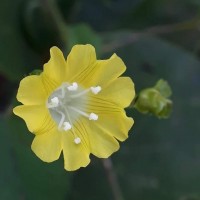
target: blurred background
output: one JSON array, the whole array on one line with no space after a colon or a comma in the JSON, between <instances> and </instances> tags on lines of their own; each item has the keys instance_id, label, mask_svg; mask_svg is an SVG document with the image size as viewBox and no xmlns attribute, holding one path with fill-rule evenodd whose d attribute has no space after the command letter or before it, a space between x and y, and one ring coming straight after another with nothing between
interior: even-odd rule
<instances>
[{"instance_id":1,"label":"blurred background","mask_svg":"<svg viewBox=\"0 0 200 200\"><path fill-rule=\"evenodd\" d=\"M55 44L67 54L73 45L79 43L91 43L96 47L99 59L107 58L115 52L123 59L127 66L126 75L131 76L135 83L137 92L146 87L153 86L158 79L162 78L168 81L172 88L173 111L170 118L161 120L149 115L142 115L138 111L127 109L128 114L135 119L135 124L130 133L129 139L121 145L120 150L112 156L114 166L125 200L200 200L200 99L200 0L73 0L0 0L0 121L0 200L80 200L84 199L99 200L112 200L113 198L101 160L93 157L90 165L86 168L73 172L66 172L63 168L63 158L51 164L47 164L39 160L30 149L33 135L29 133L23 121L12 114L12 108L16 103L16 93L20 80L34 70L41 69L43 65L49 58L49 48Z\"/></svg>"}]
</instances>

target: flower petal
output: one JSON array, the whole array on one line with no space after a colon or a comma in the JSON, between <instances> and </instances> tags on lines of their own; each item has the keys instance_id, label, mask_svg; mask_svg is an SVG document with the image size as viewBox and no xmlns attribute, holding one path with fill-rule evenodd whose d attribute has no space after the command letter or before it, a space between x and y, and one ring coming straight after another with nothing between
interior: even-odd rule
<instances>
[{"instance_id":1,"label":"flower petal","mask_svg":"<svg viewBox=\"0 0 200 200\"><path fill-rule=\"evenodd\" d=\"M88 87L95 85L105 86L107 85L118 77L125 71L126 67L123 61L115 54L114 54L109 58L111 59L103 60L96 60L96 55L94 47L91 45L75 45L69 55L67 59L67 66L66 79L70 81L68 82L73 82L75 81L87 88Z\"/></svg>"},{"instance_id":2,"label":"flower petal","mask_svg":"<svg viewBox=\"0 0 200 200\"><path fill-rule=\"evenodd\" d=\"M65 169L69 171L73 171L78 169L81 167L86 167L90 162L89 154L89 150L83 145L84 138L81 137L81 143L79 144L75 144L74 141L74 136L72 132L70 131L66 132L63 133L63 149L64 161L64 165Z\"/></svg>"},{"instance_id":3,"label":"flower petal","mask_svg":"<svg viewBox=\"0 0 200 200\"><path fill-rule=\"evenodd\" d=\"M67 58L67 68L66 79L71 81L71 82L75 81L79 82L79 79L87 73L92 69L94 64L96 61L96 55L94 47L92 45L86 44L88 45L75 45L72 49L70 53Z\"/></svg>"},{"instance_id":4,"label":"flower petal","mask_svg":"<svg viewBox=\"0 0 200 200\"><path fill-rule=\"evenodd\" d=\"M108 133L116 138L121 141L124 141L128 136L128 132L132 126L134 122L132 118L126 116L124 109L120 108L120 107L113 103L97 97L95 96L91 96L90 98L90 102L87 106L87 112L90 113L94 112L94 113L98 115L98 117L97 126L101 126L105 129L106 129Z\"/></svg>"},{"instance_id":5,"label":"flower petal","mask_svg":"<svg viewBox=\"0 0 200 200\"><path fill-rule=\"evenodd\" d=\"M95 86L99 85L102 87L106 87L110 83L121 75L126 69L126 67L123 61L115 54L114 54L109 58L111 59L103 60L98 60L93 68L93 70L90 70L90 72L86 74L85 75L79 82L80 82L86 87Z\"/></svg>"},{"instance_id":6,"label":"flower petal","mask_svg":"<svg viewBox=\"0 0 200 200\"><path fill-rule=\"evenodd\" d=\"M108 87L102 89L102 90L98 95L99 98L103 98L103 99L114 103L123 108L129 106L135 95L134 83L132 81L129 77L119 77L110 84L109 83Z\"/></svg>"},{"instance_id":7,"label":"flower petal","mask_svg":"<svg viewBox=\"0 0 200 200\"><path fill-rule=\"evenodd\" d=\"M28 128L30 132L32 132L36 134L40 134L50 130L55 126L55 122L51 119L50 115L48 112L47 108L43 105L22 105L14 108L13 111L16 115L24 119Z\"/></svg>"},{"instance_id":8,"label":"flower petal","mask_svg":"<svg viewBox=\"0 0 200 200\"><path fill-rule=\"evenodd\" d=\"M99 117L97 125L98 126L102 129L105 129L110 135L114 137L120 141L123 141L127 139L128 137L129 130L130 130L134 122L132 118L126 116L125 113L116 113L114 114L99 114Z\"/></svg>"},{"instance_id":9,"label":"flower petal","mask_svg":"<svg viewBox=\"0 0 200 200\"><path fill-rule=\"evenodd\" d=\"M84 119L83 122L87 131L88 136L90 145L90 149L91 153L100 158L105 158L109 157L112 153L116 152L119 148L119 144L117 140L107 131L109 130L104 129L103 126L98 126L96 121L86 121L86 119Z\"/></svg>"},{"instance_id":10,"label":"flower petal","mask_svg":"<svg viewBox=\"0 0 200 200\"><path fill-rule=\"evenodd\" d=\"M41 76L35 75L30 75L32 76L28 76L21 80L17 95L17 100L22 103L28 105L33 105L44 104L45 100L46 102L47 94L44 87L44 86L42 82Z\"/></svg>"},{"instance_id":11,"label":"flower petal","mask_svg":"<svg viewBox=\"0 0 200 200\"><path fill-rule=\"evenodd\" d=\"M34 153L42 160L46 162L50 162L54 161L58 159L61 153L62 149L62 134L55 128L50 131L40 135L36 135L32 143L31 147Z\"/></svg>"},{"instance_id":12,"label":"flower petal","mask_svg":"<svg viewBox=\"0 0 200 200\"><path fill-rule=\"evenodd\" d=\"M50 58L49 62L44 65L44 73L47 77L53 81L54 81L58 84L60 84L64 79L66 72L66 64L65 59L63 55L63 54L60 49L54 46L54 47L51 48L50 51L51 58Z\"/></svg>"}]
</instances>

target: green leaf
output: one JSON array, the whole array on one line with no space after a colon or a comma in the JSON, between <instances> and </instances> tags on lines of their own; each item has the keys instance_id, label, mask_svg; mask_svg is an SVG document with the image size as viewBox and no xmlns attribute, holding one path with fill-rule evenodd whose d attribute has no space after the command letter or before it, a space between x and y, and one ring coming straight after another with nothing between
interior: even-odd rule
<instances>
[{"instance_id":1,"label":"green leaf","mask_svg":"<svg viewBox=\"0 0 200 200\"><path fill-rule=\"evenodd\" d=\"M23 32L20 28L21 12L24 10L22 5L23 0L18 0L14 1L10 0L2 0L0 3L0 11L1 15L0 22L1 29L0 34L0 73L7 77L8 79L13 80L18 80L34 68L34 66L37 66L38 64L37 60L39 60L37 56L27 45L24 37Z\"/></svg>"},{"instance_id":2,"label":"green leaf","mask_svg":"<svg viewBox=\"0 0 200 200\"><path fill-rule=\"evenodd\" d=\"M0 170L0 199L12 200L13 199L19 200L23 194L21 190L21 186L20 177L19 173L16 171L15 152L14 150L12 138L10 136L10 130L9 132L7 121L2 117L0 117L0 155L1 159Z\"/></svg>"},{"instance_id":3,"label":"green leaf","mask_svg":"<svg viewBox=\"0 0 200 200\"><path fill-rule=\"evenodd\" d=\"M72 25L67 27L68 35L68 42L69 44L68 49L71 49L72 46L76 44L90 44L94 46L97 52L97 54L100 54L101 52L101 39L99 35L94 31L93 31L89 25L85 24L77 24L72 26Z\"/></svg>"},{"instance_id":4,"label":"green leaf","mask_svg":"<svg viewBox=\"0 0 200 200\"><path fill-rule=\"evenodd\" d=\"M35 0L28 0L30 1L25 1L23 9L22 18L22 26L24 30L25 36L27 40L27 41L31 47L41 53L47 52L52 46L60 44L60 40L56 24L51 15L51 10L44 5L47 3L42 3L41 1Z\"/></svg>"}]
</instances>

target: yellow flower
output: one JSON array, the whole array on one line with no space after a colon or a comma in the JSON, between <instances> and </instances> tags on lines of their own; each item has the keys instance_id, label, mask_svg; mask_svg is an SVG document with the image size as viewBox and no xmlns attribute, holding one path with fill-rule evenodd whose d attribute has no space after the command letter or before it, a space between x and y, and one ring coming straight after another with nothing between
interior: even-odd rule
<instances>
[{"instance_id":1,"label":"yellow flower","mask_svg":"<svg viewBox=\"0 0 200 200\"><path fill-rule=\"evenodd\" d=\"M46 162L51 162L57 160L60 156L63 151L65 169L71 171L88 165L90 161L90 153L100 158L106 158L119 149L119 145L118 141L124 141L128 136L128 132L133 124L133 119L126 116L124 109L130 104L135 94L133 81L128 77L118 77L124 72L126 68L122 60L115 54L110 59L104 60L97 60L94 47L90 45L75 45L66 60L60 50L56 47L52 47L50 51L51 57L48 63L44 64L44 71L39 75L32 75L25 78L21 81L18 91L17 98L23 104L14 108L14 113L25 120L27 126L30 132L34 133L35 137L31 147L35 154L42 160Z\"/></svg>"}]
</instances>

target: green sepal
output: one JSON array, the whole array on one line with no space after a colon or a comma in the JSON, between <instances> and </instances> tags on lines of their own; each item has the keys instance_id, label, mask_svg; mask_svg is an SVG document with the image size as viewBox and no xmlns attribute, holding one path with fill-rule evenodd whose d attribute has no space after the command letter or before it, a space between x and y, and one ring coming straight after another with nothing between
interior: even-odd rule
<instances>
[{"instance_id":1,"label":"green sepal","mask_svg":"<svg viewBox=\"0 0 200 200\"><path fill-rule=\"evenodd\" d=\"M28 74L30 75L40 75L42 72L42 70L38 69L37 69L33 70L33 71Z\"/></svg>"},{"instance_id":2,"label":"green sepal","mask_svg":"<svg viewBox=\"0 0 200 200\"><path fill-rule=\"evenodd\" d=\"M167 98L171 96L172 95L172 91L170 86L169 86L168 82L162 79L160 79L156 84L154 87L155 89L159 91L162 95L162 96Z\"/></svg>"}]
</instances>

